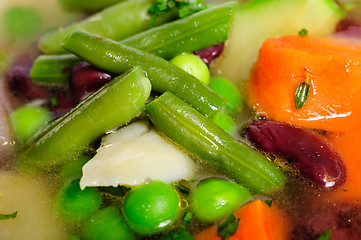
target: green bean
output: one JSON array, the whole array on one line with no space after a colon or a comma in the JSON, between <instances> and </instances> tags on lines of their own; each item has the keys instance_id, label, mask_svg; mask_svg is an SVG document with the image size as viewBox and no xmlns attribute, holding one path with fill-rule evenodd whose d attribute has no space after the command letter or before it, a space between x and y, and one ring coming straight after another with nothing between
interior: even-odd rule
<instances>
[{"instance_id":1,"label":"green bean","mask_svg":"<svg viewBox=\"0 0 361 240\"><path fill-rule=\"evenodd\" d=\"M40 55L35 61L32 67L30 72L30 76L33 82L43 84L66 84L71 75L71 67L76 63L80 61L80 59L73 55L69 54L62 55Z\"/></svg>"},{"instance_id":2,"label":"green bean","mask_svg":"<svg viewBox=\"0 0 361 240\"><path fill-rule=\"evenodd\" d=\"M155 55L135 49L108 39L84 32L79 31L75 31L61 44L64 48L94 65L106 71L118 74L128 70L134 66L141 66L145 70L152 85L152 89L157 92L171 91L190 104L203 114L212 117L225 103L225 99L199 80L185 71L163 59Z\"/></svg>"},{"instance_id":3,"label":"green bean","mask_svg":"<svg viewBox=\"0 0 361 240\"><path fill-rule=\"evenodd\" d=\"M105 9L101 12L97 13L82 21L71 25L65 28L61 27L44 35L39 44L39 48L46 53L62 53L66 52L61 48L60 43L73 31L77 29L90 32L101 36L110 38L117 41L121 40L136 33L143 31L151 27L152 16L148 13L148 9L153 5L153 1L147 0L129 0ZM177 16L176 12L170 12L160 15L157 19L157 24L163 23L175 18Z\"/></svg>"},{"instance_id":4,"label":"green bean","mask_svg":"<svg viewBox=\"0 0 361 240\"><path fill-rule=\"evenodd\" d=\"M30 169L41 170L55 165L59 165L79 154L92 142L103 133L126 123L141 113L150 94L151 88L150 82L145 76L143 71L139 66L127 73L116 78L83 101L72 110L60 118L48 124L46 128L27 143L28 147L20 156L16 166L22 170Z\"/></svg>"},{"instance_id":5,"label":"green bean","mask_svg":"<svg viewBox=\"0 0 361 240\"><path fill-rule=\"evenodd\" d=\"M66 10L70 11L89 12L93 12L98 11L100 10L124 1L125 0L100 0L102 1L96 0L59 0L60 5Z\"/></svg>"},{"instance_id":6,"label":"green bean","mask_svg":"<svg viewBox=\"0 0 361 240\"><path fill-rule=\"evenodd\" d=\"M209 119L202 115L193 108L170 92L167 92L146 105L145 111L150 119L156 127L172 140L183 146L191 152L199 156L205 162L224 172L224 173L255 193L263 192L270 192L283 186L286 180L285 175L271 162L267 158L236 139L225 132L217 126Z\"/></svg>"},{"instance_id":7,"label":"green bean","mask_svg":"<svg viewBox=\"0 0 361 240\"><path fill-rule=\"evenodd\" d=\"M173 21L137 34L122 40L120 42L128 46L152 53L163 58L169 59L179 54L186 52L192 52L223 42L228 39L228 34L233 18L237 4L236 2L228 2L197 13L185 18ZM51 55L49 56L39 56L35 61L31 70L30 76L33 81L39 83L66 83L69 78L69 73L62 71L65 69L74 65L74 63L81 60L73 55Z\"/></svg>"}]
</instances>

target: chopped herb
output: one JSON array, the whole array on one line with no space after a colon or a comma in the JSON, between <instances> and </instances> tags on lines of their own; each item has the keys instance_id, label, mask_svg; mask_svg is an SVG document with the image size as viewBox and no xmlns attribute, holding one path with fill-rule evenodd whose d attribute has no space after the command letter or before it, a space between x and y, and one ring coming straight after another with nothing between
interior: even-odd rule
<instances>
[{"instance_id":1,"label":"chopped herb","mask_svg":"<svg viewBox=\"0 0 361 240\"><path fill-rule=\"evenodd\" d=\"M182 220L185 224L191 223L190 222L192 219L194 215L194 213L187 211L187 213L186 211L183 217Z\"/></svg>"},{"instance_id":2,"label":"chopped herb","mask_svg":"<svg viewBox=\"0 0 361 240\"><path fill-rule=\"evenodd\" d=\"M344 192L348 192L348 190L343 188L340 189Z\"/></svg>"},{"instance_id":3,"label":"chopped herb","mask_svg":"<svg viewBox=\"0 0 361 240\"><path fill-rule=\"evenodd\" d=\"M298 84L294 96L295 106L297 110L301 109L303 107L307 100L309 96L310 89L309 78L309 74L310 73L306 72L306 78L304 82Z\"/></svg>"},{"instance_id":4,"label":"chopped herb","mask_svg":"<svg viewBox=\"0 0 361 240\"><path fill-rule=\"evenodd\" d=\"M50 100L51 106L53 106L53 107L58 105L58 99L54 97L51 97Z\"/></svg>"},{"instance_id":5,"label":"chopped herb","mask_svg":"<svg viewBox=\"0 0 361 240\"><path fill-rule=\"evenodd\" d=\"M308 35L308 30L304 28L302 29L298 32L298 34L299 36L304 37Z\"/></svg>"},{"instance_id":6,"label":"chopped herb","mask_svg":"<svg viewBox=\"0 0 361 240\"><path fill-rule=\"evenodd\" d=\"M234 234L238 227L238 222L239 224L240 219L236 219L236 217L232 214L228 216L223 223L219 223L218 226L217 234L224 240L228 238Z\"/></svg>"},{"instance_id":7,"label":"chopped herb","mask_svg":"<svg viewBox=\"0 0 361 240\"><path fill-rule=\"evenodd\" d=\"M329 240L331 235L332 228L330 228L327 230L316 239L317 240Z\"/></svg>"},{"instance_id":8,"label":"chopped herb","mask_svg":"<svg viewBox=\"0 0 361 240\"><path fill-rule=\"evenodd\" d=\"M14 213L8 214L0 214L0 220L6 220L11 219L16 217L18 212L16 210Z\"/></svg>"},{"instance_id":9,"label":"chopped herb","mask_svg":"<svg viewBox=\"0 0 361 240\"><path fill-rule=\"evenodd\" d=\"M155 4L150 8L148 12L153 15L152 24L153 27L155 24L156 18L161 14L172 11L175 9L178 9L178 12L179 18L183 18L192 14L200 11L206 8L206 4L205 4L204 0L156 0Z\"/></svg>"},{"instance_id":10,"label":"chopped herb","mask_svg":"<svg viewBox=\"0 0 361 240\"><path fill-rule=\"evenodd\" d=\"M272 204L272 200L265 200L264 202L265 202L270 208Z\"/></svg>"}]
</instances>

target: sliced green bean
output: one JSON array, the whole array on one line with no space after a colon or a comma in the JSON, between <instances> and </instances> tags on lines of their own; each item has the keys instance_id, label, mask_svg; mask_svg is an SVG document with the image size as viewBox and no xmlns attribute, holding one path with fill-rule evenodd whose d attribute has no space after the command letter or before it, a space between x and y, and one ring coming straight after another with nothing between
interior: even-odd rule
<instances>
[{"instance_id":1,"label":"sliced green bean","mask_svg":"<svg viewBox=\"0 0 361 240\"><path fill-rule=\"evenodd\" d=\"M135 49L114 41L81 31L75 31L61 44L64 48L90 63L106 71L118 74L126 71L135 66L141 66L146 72L148 77L152 84L152 89L157 92L171 91L190 104L203 114L212 117L225 103L225 99L199 80L185 71L163 59L153 54L145 52Z\"/></svg>"},{"instance_id":2,"label":"sliced green bean","mask_svg":"<svg viewBox=\"0 0 361 240\"><path fill-rule=\"evenodd\" d=\"M175 21L167 23L156 28L153 28L123 40L122 43L129 46L149 52L167 59L169 59L181 53L187 52L191 52L224 42L228 39L228 33L232 24L235 12L238 5L234 0L199 12L185 18L179 19Z\"/></svg>"},{"instance_id":3,"label":"sliced green bean","mask_svg":"<svg viewBox=\"0 0 361 240\"><path fill-rule=\"evenodd\" d=\"M167 136L177 143L183 146L191 152L199 156L207 163L222 171L237 182L248 188L255 193L261 193L270 192L283 186L286 180L285 175L271 162L264 156L232 137L217 126L209 119L202 115L193 108L170 92L167 92L146 105L145 111L152 122L159 129Z\"/></svg>"},{"instance_id":4,"label":"sliced green bean","mask_svg":"<svg viewBox=\"0 0 361 240\"><path fill-rule=\"evenodd\" d=\"M63 55L40 55L35 61L32 67L30 72L30 76L33 82L37 83L46 84L64 84L68 83L68 81L71 75L71 67L75 64L81 60L75 56L71 54L65 54Z\"/></svg>"},{"instance_id":5,"label":"sliced green bean","mask_svg":"<svg viewBox=\"0 0 361 240\"><path fill-rule=\"evenodd\" d=\"M143 71L140 67L136 67L129 72L121 76L116 78L83 101L72 110L60 118L47 125L45 129L31 140L28 144L28 148L20 155L17 165L20 169L45 169L52 166L62 164L73 157L78 155L93 141L102 134L126 123L141 113L150 94L151 86Z\"/></svg>"},{"instance_id":6,"label":"sliced green bean","mask_svg":"<svg viewBox=\"0 0 361 240\"><path fill-rule=\"evenodd\" d=\"M77 29L89 32L118 41L135 34L143 31L151 27L152 16L148 13L148 9L155 3L151 0L128 0L105 9L104 10L93 15L80 22L71 25L65 28L61 27L46 34L39 42L39 48L46 53L62 53L66 52L61 48L60 43L73 31ZM176 18L177 14L175 11L160 15L157 19L157 24L167 22L172 19Z\"/></svg>"},{"instance_id":7,"label":"sliced green bean","mask_svg":"<svg viewBox=\"0 0 361 240\"><path fill-rule=\"evenodd\" d=\"M62 7L66 10L70 11L87 12L94 12L111 6L123 1L125 0L100 0L102 1L96 0L58 0L58 1Z\"/></svg>"},{"instance_id":8,"label":"sliced green bean","mask_svg":"<svg viewBox=\"0 0 361 240\"><path fill-rule=\"evenodd\" d=\"M179 54L187 52L192 52L223 42L227 40L230 27L233 21L233 17L237 6L237 2L228 2L197 13L185 18L173 21L137 34L120 41L122 43L128 46L152 53L163 58L169 59ZM81 60L73 55L51 55L49 56L39 56L34 63L30 74L33 81L39 83L45 84L54 79L52 83L67 83L70 74L62 70L72 66L76 62Z\"/></svg>"}]
</instances>

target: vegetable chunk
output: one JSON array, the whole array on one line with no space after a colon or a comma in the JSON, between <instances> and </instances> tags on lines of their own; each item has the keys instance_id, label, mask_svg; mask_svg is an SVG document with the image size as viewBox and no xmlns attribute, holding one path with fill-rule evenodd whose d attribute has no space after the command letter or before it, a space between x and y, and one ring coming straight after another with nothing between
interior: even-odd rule
<instances>
[{"instance_id":1,"label":"vegetable chunk","mask_svg":"<svg viewBox=\"0 0 361 240\"><path fill-rule=\"evenodd\" d=\"M310 37L287 36L276 39L269 39L265 41L260 51L259 57L249 85L248 103L259 112L264 112L273 120L290 123L297 126L308 128L321 129L329 131L347 131L358 127L361 114L361 86L360 82L361 68L361 46L342 42L336 40ZM296 110L294 97L298 84L309 80L310 90L308 98L302 108Z\"/></svg>"},{"instance_id":2,"label":"vegetable chunk","mask_svg":"<svg viewBox=\"0 0 361 240\"><path fill-rule=\"evenodd\" d=\"M88 144L89 144L102 134L126 123L141 113L150 94L151 88L151 84L140 67L136 67L127 73L113 80L86 99L71 111L51 123L38 135L30 142L29 146L22 154L17 163L17 167L25 170L26 168L35 169L44 169L48 167L61 164L85 150Z\"/></svg>"},{"instance_id":3,"label":"vegetable chunk","mask_svg":"<svg viewBox=\"0 0 361 240\"><path fill-rule=\"evenodd\" d=\"M86 164L83 168L83 176L80 182L81 188L88 186L115 186L122 185L138 185L143 183L149 178L154 180L156 179L168 183L176 182L182 179L190 179L194 174L195 166L192 159L173 145L165 140L155 132L155 130L150 128L149 123L144 121L134 123L119 130L103 138L102 145L97 151L97 155Z\"/></svg>"}]
</instances>

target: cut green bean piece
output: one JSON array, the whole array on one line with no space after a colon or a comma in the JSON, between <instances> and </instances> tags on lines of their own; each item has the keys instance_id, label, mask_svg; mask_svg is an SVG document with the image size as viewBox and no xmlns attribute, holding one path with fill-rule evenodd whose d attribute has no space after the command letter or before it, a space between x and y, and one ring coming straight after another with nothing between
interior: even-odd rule
<instances>
[{"instance_id":1,"label":"cut green bean piece","mask_svg":"<svg viewBox=\"0 0 361 240\"><path fill-rule=\"evenodd\" d=\"M60 118L47 125L42 132L37 135L28 143L28 147L20 156L16 166L22 169L45 169L52 166L62 164L73 157L78 155L87 148L88 144L92 142L98 137L108 131L129 122L133 118L137 116L143 111L145 103L150 94L151 88L150 82L145 76L143 71L140 67L136 67L129 72L121 76L114 79L96 92L87 98L72 110Z\"/></svg>"},{"instance_id":2,"label":"cut green bean piece","mask_svg":"<svg viewBox=\"0 0 361 240\"><path fill-rule=\"evenodd\" d=\"M141 66L145 70L152 85L152 89L157 92L171 91L194 107L203 114L210 117L214 115L225 103L225 99L198 79L162 58L150 53L141 51L127 46L117 42L88 33L80 31L75 31L61 44L64 48L95 66L106 71L118 74L126 71L135 66Z\"/></svg>"},{"instance_id":3,"label":"cut green bean piece","mask_svg":"<svg viewBox=\"0 0 361 240\"><path fill-rule=\"evenodd\" d=\"M107 8L102 11L91 16L80 22L71 25L65 28L61 27L43 36L39 43L39 48L46 53L62 53L66 52L61 48L60 43L73 31L77 29L93 33L105 37L118 41L135 34L143 31L151 27L152 16L148 13L148 9L154 4L152 0L129 0ZM157 24L167 22L177 17L176 11L160 15L157 19Z\"/></svg>"},{"instance_id":4,"label":"cut green bean piece","mask_svg":"<svg viewBox=\"0 0 361 240\"><path fill-rule=\"evenodd\" d=\"M68 11L89 12L94 12L111 6L123 1L125 0L100 0L102 1L96 0L58 0L58 1L63 8Z\"/></svg>"},{"instance_id":5,"label":"cut green bean piece","mask_svg":"<svg viewBox=\"0 0 361 240\"><path fill-rule=\"evenodd\" d=\"M271 162L266 157L240 142L225 132L217 126L209 119L202 115L183 101L170 92L167 92L146 105L145 110L148 116L155 126L171 139L177 143L183 146L191 152L197 155L207 163L222 171L237 182L248 188L255 193L261 193L270 192L280 188L285 184L286 178L284 174Z\"/></svg>"},{"instance_id":6,"label":"cut green bean piece","mask_svg":"<svg viewBox=\"0 0 361 240\"><path fill-rule=\"evenodd\" d=\"M69 54L62 55L42 55L37 58L32 67L30 72L30 76L33 82L43 84L64 84L68 83L68 81L71 75L71 67L76 63L80 61L80 59L73 55Z\"/></svg>"},{"instance_id":7,"label":"cut green bean piece","mask_svg":"<svg viewBox=\"0 0 361 240\"><path fill-rule=\"evenodd\" d=\"M227 2L227 3L210 8L197 13L185 18L173 21L137 34L120 41L122 43L128 46L152 53L163 58L169 59L186 52L193 52L225 41L228 37L229 29L233 21L233 17L237 6L237 2ZM63 70L70 67L76 62L81 60L73 55L61 55L41 56L36 59L31 70L31 78L34 82L46 84L50 81L57 83L66 83L69 78L69 74Z\"/></svg>"},{"instance_id":8,"label":"cut green bean piece","mask_svg":"<svg viewBox=\"0 0 361 240\"><path fill-rule=\"evenodd\" d=\"M233 21L235 12L238 5L237 2L231 1L199 12L192 15L191 16L173 21L125 39L121 42L126 45L149 52L167 59L174 57L179 54L187 52L191 52L224 42L228 39L228 34Z\"/></svg>"}]
</instances>

